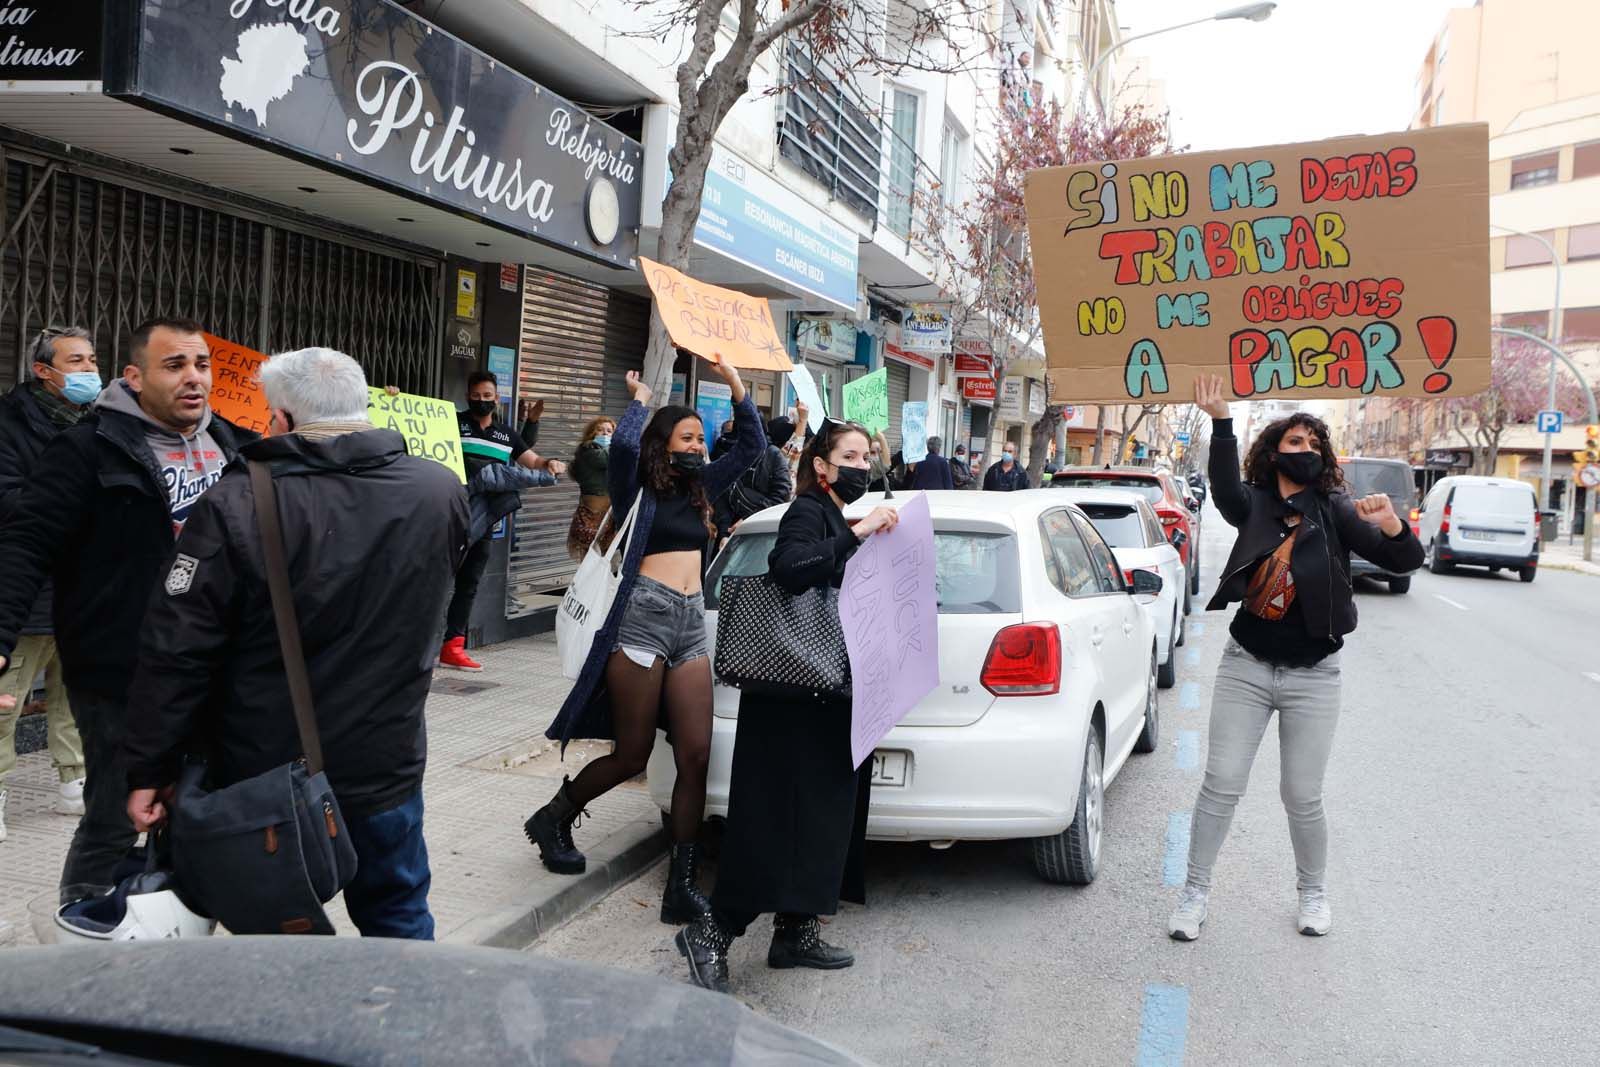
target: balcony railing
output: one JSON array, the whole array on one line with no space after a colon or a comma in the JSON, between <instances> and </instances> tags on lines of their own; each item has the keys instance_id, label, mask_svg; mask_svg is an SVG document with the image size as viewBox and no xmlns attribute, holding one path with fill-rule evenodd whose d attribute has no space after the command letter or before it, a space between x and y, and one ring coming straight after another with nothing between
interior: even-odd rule
<instances>
[{"instance_id":1,"label":"balcony railing","mask_svg":"<svg viewBox=\"0 0 1600 1067\"><path fill-rule=\"evenodd\" d=\"M844 82L819 69L809 51L799 44L789 43L785 53L785 92L778 132L779 153L819 180L836 198L873 223L878 220L880 187L882 178L883 127L864 102Z\"/></svg>"}]
</instances>

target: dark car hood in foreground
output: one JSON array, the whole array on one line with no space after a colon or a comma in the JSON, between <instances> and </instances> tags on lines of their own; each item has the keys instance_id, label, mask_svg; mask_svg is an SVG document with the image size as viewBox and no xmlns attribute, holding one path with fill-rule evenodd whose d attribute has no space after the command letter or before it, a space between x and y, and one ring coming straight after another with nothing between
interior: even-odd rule
<instances>
[{"instance_id":1,"label":"dark car hood in foreground","mask_svg":"<svg viewBox=\"0 0 1600 1067\"><path fill-rule=\"evenodd\" d=\"M47 947L0 952L0 1024L57 1034L169 1062L195 1062L196 1042L338 1064L610 1065L858 1064L862 1062L754 1013L737 1000L664 980L500 950L357 938L219 937L202 940ZM171 1038L169 1054L154 1055L148 1034ZM117 1031L147 1035L123 1043Z\"/></svg>"}]
</instances>

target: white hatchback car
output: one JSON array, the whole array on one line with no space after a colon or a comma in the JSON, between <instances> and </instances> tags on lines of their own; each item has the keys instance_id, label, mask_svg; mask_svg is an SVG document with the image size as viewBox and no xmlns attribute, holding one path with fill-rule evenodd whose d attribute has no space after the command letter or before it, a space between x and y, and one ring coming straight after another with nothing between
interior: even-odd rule
<instances>
[{"instance_id":1,"label":"white hatchback car","mask_svg":"<svg viewBox=\"0 0 1600 1067\"><path fill-rule=\"evenodd\" d=\"M1159 594L1138 596L1151 616L1156 632L1158 647L1158 687L1171 689L1176 679L1175 649L1184 643L1184 590L1188 575L1177 548L1167 539L1159 519L1145 496L1129 490L1074 488L1054 490L1079 506L1110 545L1129 582L1135 569L1154 571L1163 581Z\"/></svg>"},{"instance_id":2,"label":"white hatchback car","mask_svg":"<svg viewBox=\"0 0 1600 1067\"><path fill-rule=\"evenodd\" d=\"M1425 548L1427 567L1435 574L1449 573L1457 564L1489 567L1494 573L1504 568L1516 571L1523 582L1535 581L1540 552L1540 516L1533 486L1517 479L1482 476L1453 476L1440 479L1430 490L1421 509L1418 535Z\"/></svg>"},{"instance_id":3,"label":"white hatchback car","mask_svg":"<svg viewBox=\"0 0 1600 1067\"><path fill-rule=\"evenodd\" d=\"M939 607L939 685L885 738L874 755L867 835L872 839L945 843L960 840L1028 838L1038 874L1053 882L1087 884L1099 872L1105 789L1133 751L1154 751L1160 729L1155 674L1159 649L1152 622L1136 596L1156 591L1157 576L1136 570L1137 590L1130 586L1111 549L1086 516L1057 490L1011 493L929 492L936 548ZM707 573L706 596L708 638L715 648L718 586L721 578L764 573L783 511L779 506L745 520ZM707 794L707 815L725 817L740 693L719 683L714 686L714 721ZM647 768L652 797L668 811L674 779L672 755L665 745L657 745ZM905 492L890 500L874 493L848 508L847 517L859 518L878 504L901 505L913 495Z\"/></svg>"}]
</instances>

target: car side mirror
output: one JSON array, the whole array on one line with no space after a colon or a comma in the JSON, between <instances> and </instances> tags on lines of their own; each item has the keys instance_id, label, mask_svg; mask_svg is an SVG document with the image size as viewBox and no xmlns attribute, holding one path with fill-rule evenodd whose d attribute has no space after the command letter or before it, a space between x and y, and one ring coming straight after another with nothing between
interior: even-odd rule
<instances>
[{"instance_id":1,"label":"car side mirror","mask_svg":"<svg viewBox=\"0 0 1600 1067\"><path fill-rule=\"evenodd\" d=\"M1157 574L1147 570L1139 569L1133 571L1133 581L1129 592L1134 595L1153 595L1159 593L1163 585L1163 579Z\"/></svg>"},{"instance_id":2,"label":"car side mirror","mask_svg":"<svg viewBox=\"0 0 1600 1067\"><path fill-rule=\"evenodd\" d=\"M1187 537L1183 531L1175 528L1171 532L1168 538L1169 542L1176 548L1181 548L1183 544L1187 541Z\"/></svg>"},{"instance_id":3,"label":"car side mirror","mask_svg":"<svg viewBox=\"0 0 1600 1067\"><path fill-rule=\"evenodd\" d=\"M1198 512L1200 507L1198 499L1191 498L1186 500L1186 505L1191 512Z\"/></svg>"}]
</instances>

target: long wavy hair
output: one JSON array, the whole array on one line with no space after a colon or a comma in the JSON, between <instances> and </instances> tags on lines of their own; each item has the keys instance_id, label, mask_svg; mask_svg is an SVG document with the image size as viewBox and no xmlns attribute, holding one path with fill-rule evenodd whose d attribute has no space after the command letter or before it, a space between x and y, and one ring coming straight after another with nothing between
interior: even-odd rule
<instances>
[{"instance_id":1,"label":"long wavy hair","mask_svg":"<svg viewBox=\"0 0 1600 1067\"><path fill-rule=\"evenodd\" d=\"M617 421L608 415L601 415L593 418L586 424L580 439L580 446L591 443L598 434L599 430L602 426L609 425L615 427Z\"/></svg>"},{"instance_id":2,"label":"long wavy hair","mask_svg":"<svg viewBox=\"0 0 1600 1067\"><path fill-rule=\"evenodd\" d=\"M1317 438L1324 466L1316 487L1324 495L1338 491L1344 484L1343 474L1331 441L1329 427L1321 419L1304 412L1298 412L1269 423L1254 440L1246 456L1243 469L1245 481L1259 488L1277 491L1277 470L1276 457L1282 437L1293 427L1302 426Z\"/></svg>"},{"instance_id":3,"label":"long wavy hair","mask_svg":"<svg viewBox=\"0 0 1600 1067\"><path fill-rule=\"evenodd\" d=\"M818 487L819 483L815 472L813 460L820 459L826 463L840 438L852 433L860 434L870 444L872 436L866 427L858 423L829 419L824 420L821 430L817 431L807 444L800 458L796 481L796 495L810 491Z\"/></svg>"},{"instance_id":4,"label":"long wavy hair","mask_svg":"<svg viewBox=\"0 0 1600 1067\"><path fill-rule=\"evenodd\" d=\"M639 468L640 484L652 490L658 497L687 492L691 502L701 514L709 538L714 538L717 532L712 505L707 495L701 477L681 474L671 466L667 445L677 424L686 419L700 420L699 414L694 409L681 405L667 405L657 411L651 419L641 437Z\"/></svg>"}]
</instances>

